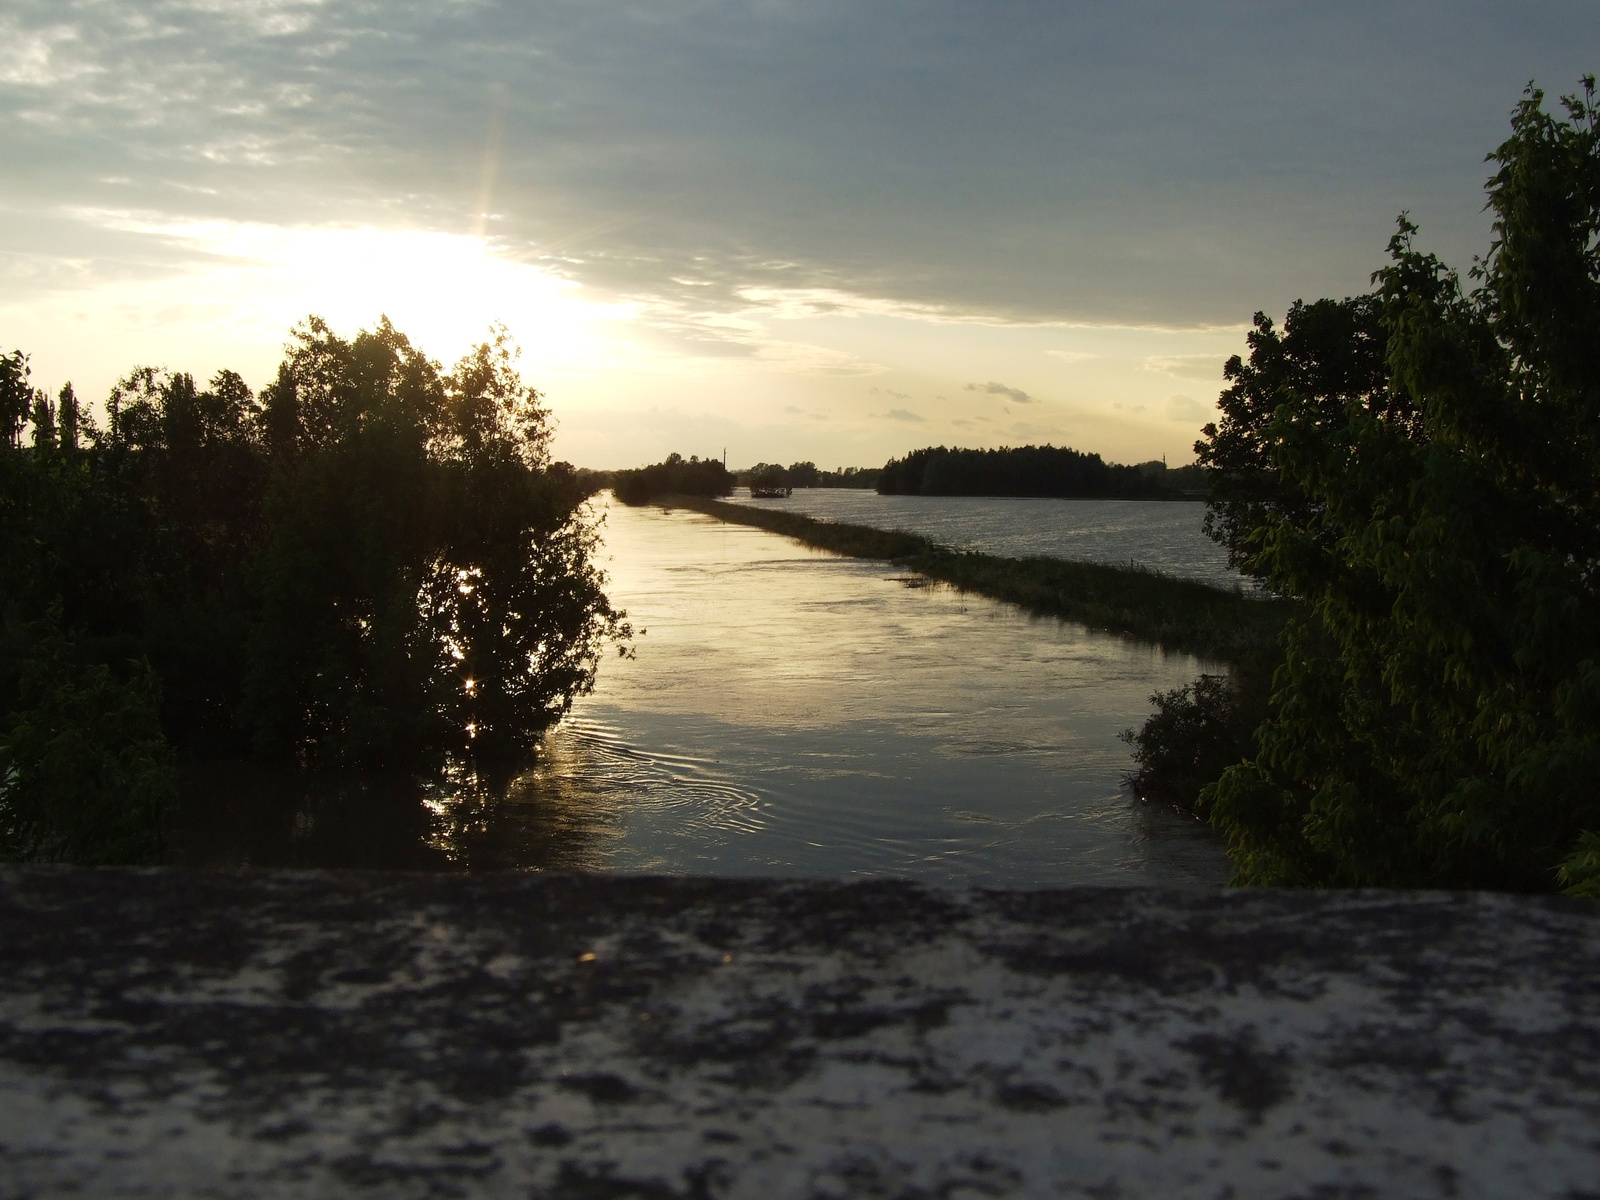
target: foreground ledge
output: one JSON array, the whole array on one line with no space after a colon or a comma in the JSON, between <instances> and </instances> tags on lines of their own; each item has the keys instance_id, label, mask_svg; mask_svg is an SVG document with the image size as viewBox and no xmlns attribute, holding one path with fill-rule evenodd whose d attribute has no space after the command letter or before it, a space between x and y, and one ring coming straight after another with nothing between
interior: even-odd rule
<instances>
[{"instance_id":1,"label":"foreground ledge","mask_svg":"<svg viewBox=\"0 0 1600 1200\"><path fill-rule=\"evenodd\" d=\"M641 878L8 869L0 874L0 1192L6 1195L409 1196L1237 1196L1570 1196L1594 1194L1600 1159L1600 905L1478 894L1188 892L1106 889L950 893L899 883L842 884Z\"/></svg>"}]
</instances>

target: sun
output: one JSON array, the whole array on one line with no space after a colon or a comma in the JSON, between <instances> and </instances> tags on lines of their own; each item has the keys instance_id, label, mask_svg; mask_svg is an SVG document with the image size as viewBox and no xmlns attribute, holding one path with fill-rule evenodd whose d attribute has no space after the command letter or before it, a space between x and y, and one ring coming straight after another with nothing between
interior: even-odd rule
<instances>
[{"instance_id":1,"label":"sun","mask_svg":"<svg viewBox=\"0 0 1600 1200\"><path fill-rule=\"evenodd\" d=\"M269 230L263 235L247 234L249 256L265 266L278 293L295 296L301 311L317 311L338 328L369 324L382 313L430 354L449 361L483 338L491 322L502 321L513 331L526 353L540 361L578 357L596 338L596 323L617 317L616 308L584 300L577 284L539 266L504 256L483 237L427 231L364 229Z\"/></svg>"},{"instance_id":2,"label":"sun","mask_svg":"<svg viewBox=\"0 0 1600 1200\"><path fill-rule=\"evenodd\" d=\"M204 307L211 323L258 327L275 342L298 320L313 312L347 335L386 316L423 351L448 365L482 339L495 322L506 324L523 350L525 363L574 371L610 358L618 326L635 318L632 305L587 298L581 285L539 261L531 251L520 255L484 236L417 229L362 226L278 226L266 223L223 221L147 222L126 219L121 227L157 237L187 255L181 281L174 279L189 306Z\"/></svg>"}]
</instances>

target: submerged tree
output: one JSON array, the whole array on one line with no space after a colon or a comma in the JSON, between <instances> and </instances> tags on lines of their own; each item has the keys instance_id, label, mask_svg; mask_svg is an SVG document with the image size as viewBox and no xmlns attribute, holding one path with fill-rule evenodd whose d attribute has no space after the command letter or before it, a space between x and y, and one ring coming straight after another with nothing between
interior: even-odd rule
<instances>
[{"instance_id":1,"label":"submerged tree","mask_svg":"<svg viewBox=\"0 0 1600 1200\"><path fill-rule=\"evenodd\" d=\"M450 753L503 758L521 753L591 685L603 644L629 631L607 602L592 554L597 534L572 468L549 460L549 413L517 374L510 341L501 330L446 374L387 322L346 342L314 318L296 331L277 378L258 400L237 375L223 371L202 391L190 376L139 368L113 390L104 432L82 414L69 388L55 406L29 385L23 355L0 360L0 518L0 710L8 714L0 751L0 852L38 856L72 841L45 831L53 803L60 814L99 787L143 794L114 780L146 763L154 787L171 787L166 745L192 755L252 753L317 766L409 766ZM65 745L87 746L105 767L66 772ZM155 842L116 835L112 857L147 856ZM28 668L48 640L56 683ZM149 753L105 743L121 727Z\"/></svg>"},{"instance_id":2,"label":"submerged tree","mask_svg":"<svg viewBox=\"0 0 1600 1200\"><path fill-rule=\"evenodd\" d=\"M607 603L590 556L596 533L581 513L584 497L570 466L550 463L548 415L535 391L521 382L505 332L475 349L447 376L386 322L346 343L316 320L301 329L263 404L267 446L275 471L267 503L270 531L262 556L263 597L250 642L244 713L259 750L350 764L403 762L429 747L500 754L523 750L592 683L601 644L626 628Z\"/></svg>"},{"instance_id":3,"label":"submerged tree","mask_svg":"<svg viewBox=\"0 0 1600 1200\"><path fill-rule=\"evenodd\" d=\"M1487 188L1496 237L1467 290L1454 272L1415 247L1416 228L1403 218L1375 296L1295 307L1281 336L1259 317L1249 363L1232 362L1223 419L1196 448L1217 473L1211 522L1236 564L1281 594L1304 599L1309 616L1291 627L1276 681L1275 714L1256 732L1257 753L1227 770L1208 795L1213 820L1229 834L1239 881L1272 884L1551 887L1564 860L1570 885L1581 886L1583 833L1600 821L1600 501L1600 113L1591 77L1555 118L1532 88L1514 113L1511 137L1489 157L1498 167Z\"/></svg>"}]
</instances>

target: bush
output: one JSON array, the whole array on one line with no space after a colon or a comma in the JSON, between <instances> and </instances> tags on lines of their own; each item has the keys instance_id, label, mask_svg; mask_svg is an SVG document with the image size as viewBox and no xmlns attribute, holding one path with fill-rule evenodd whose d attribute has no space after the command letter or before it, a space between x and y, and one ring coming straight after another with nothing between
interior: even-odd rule
<instances>
[{"instance_id":1,"label":"bush","mask_svg":"<svg viewBox=\"0 0 1600 1200\"><path fill-rule=\"evenodd\" d=\"M1266 714L1262 697L1225 675L1202 674L1193 684L1150 696L1155 710L1138 731L1129 730L1120 736L1132 747L1136 767L1127 780L1142 798L1162 802L1205 819L1209 814L1201 793L1231 765L1251 751L1253 731Z\"/></svg>"},{"instance_id":2,"label":"bush","mask_svg":"<svg viewBox=\"0 0 1600 1200\"><path fill-rule=\"evenodd\" d=\"M140 664L119 680L105 664L80 664L70 645L56 633L43 635L20 672L19 703L0 734L0 858L10 861L121 864L160 862L175 798L174 759L159 722L159 683L148 664Z\"/></svg>"}]
</instances>

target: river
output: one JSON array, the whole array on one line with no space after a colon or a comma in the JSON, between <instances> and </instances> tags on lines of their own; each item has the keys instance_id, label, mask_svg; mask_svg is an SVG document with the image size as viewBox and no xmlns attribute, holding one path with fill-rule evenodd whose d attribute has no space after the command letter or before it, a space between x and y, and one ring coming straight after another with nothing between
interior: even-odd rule
<instances>
[{"instance_id":1,"label":"river","mask_svg":"<svg viewBox=\"0 0 1600 1200\"><path fill-rule=\"evenodd\" d=\"M906 876L939 883L1038 887L1089 883L1215 886L1228 870L1217 839L1198 822L1133 798L1121 781L1131 762L1117 733L1145 719L1150 693L1190 682L1206 664L910 578L887 563L837 558L769 533L691 512L612 505L604 512L604 562L613 603L627 610L637 632L631 658L607 657L594 688L547 737L537 766L503 788L462 779L433 785L421 799L405 786L282 798L282 785L265 779L255 801L209 799L209 824L190 840L189 861L832 877Z\"/></svg>"}]
</instances>

